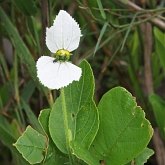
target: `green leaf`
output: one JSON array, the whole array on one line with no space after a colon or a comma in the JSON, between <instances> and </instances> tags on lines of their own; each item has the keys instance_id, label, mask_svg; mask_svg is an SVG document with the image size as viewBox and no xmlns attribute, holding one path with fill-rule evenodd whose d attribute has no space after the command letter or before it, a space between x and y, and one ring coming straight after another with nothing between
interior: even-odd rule
<instances>
[{"instance_id":1,"label":"green leaf","mask_svg":"<svg viewBox=\"0 0 165 165\"><path fill-rule=\"evenodd\" d=\"M160 63L159 55L155 52L153 52L152 55L151 63L152 67L152 70L153 74L152 72L153 78L154 88L155 88L159 87L161 83L164 78L164 73L162 71L162 67Z\"/></svg>"},{"instance_id":2,"label":"green leaf","mask_svg":"<svg viewBox=\"0 0 165 165\"><path fill-rule=\"evenodd\" d=\"M158 54L160 61L161 64L165 71L165 53L164 55L165 49L165 44L164 46L165 40L165 33L161 32L158 28L154 28L155 42L155 48L156 54Z\"/></svg>"},{"instance_id":3,"label":"green leaf","mask_svg":"<svg viewBox=\"0 0 165 165\"><path fill-rule=\"evenodd\" d=\"M144 165L144 163L146 163L149 158L154 154L154 151L152 149L146 148L135 158L135 161L134 161L136 165Z\"/></svg>"},{"instance_id":4,"label":"green leaf","mask_svg":"<svg viewBox=\"0 0 165 165\"><path fill-rule=\"evenodd\" d=\"M72 141L71 146L73 150L73 154L77 156L76 157L82 160L88 164L91 165L100 165L100 161L97 160L94 156L92 152L89 152L91 151L87 148L86 148L82 145L76 142L73 142Z\"/></svg>"},{"instance_id":5,"label":"green leaf","mask_svg":"<svg viewBox=\"0 0 165 165\"><path fill-rule=\"evenodd\" d=\"M101 30L97 43L95 47L94 54L95 56L95 54L99 48L101 40L103 36L104 35L108 25L108 22L105 22L102 29Z\"/></svg>"},{"instance_id":6,"label":"green leaf","mask_svg":"<svg viewBox=\"0 0 165 165\"><path fill-rule=\"evenodd\" d=\"M36 115L34 113L31 109L29 105L27 104L23 98L21 98L21 105L23 109L24 110L26 115L28 119L30 124L32 125L30 126L34 126L32 127L41 133L43 133L43 131L40 124L37 119Z\"/></svg>"},{"instance_id":7,"label":"green leaf","mask_svg":"<svg viewBox=\"0 0 165 165\"><path fill-rule=\"evenodd\" d=\"M48 122L49 124L49 118L51 109L43 109L45 110L41 110L39 115L38 120L46 134L49 135L49 129L48 124L49 126Z\"/></svg>"},{"instance_id":8,"label":"green leaf","mask_svg":"<svg viewBox=\"0 0 165 165\"><path fill-rule=\"evenodd\" d=\"M98 106L100 117L100 125L99 130L93 143L90 149L90 151L95 158L99 162L100 160L104 160L106 164L117 165L125 164L133 159L146 147L150 140L152 136L153 132L152 128L148 120L145 119L144 113L142 109L138 106L136 104L135 100L130 93L121 87L116 87L111 90L104 95L101 100Z\"/></svg>"},{"instance_id":9,"label":"green leaf","mask_svg":"<svg viewBox=\"0 0 165 165\"><path fill-rule=\"evenodd\" d=\"M47 141L46 137L39 133L30 126L28 126L25 131L22 135L17 141L14 145L17 149L27 161L31 164L40 163L44 158L44 153L47 145Z\"/></svg>"},{"instance_id":10,"label":"green leaf","mask_svg":"<svg viewBox=\"0 0 165 165\"><path fill-rule=\"evenodd\" d=\"M12 127L9 123L3 116L0 116L0 138L1 142L11 150L13 159L16 163L18 165L26 165L28 164L27 161L24 160L20 154L13 145L13 144L16 140L15 135L14 137Z\"/></svg>"},{"instance_id":11,"label":"green leaf","mask_svg":"<svg viewBox=\"0 0 165 165\"><path fill-rule=\"evenodd\" d=\"M2 80L3 80L3 77L9 78L9 69L8 70L7 62L4 55L0 52L0 65L1 66L5 76L2 77ZM2 74L2 71L1 71L1 74ZM3 81L2 82L3 82Z\"/></svg>"},{"instance_id":12,"label":"green leaf","mask_svg":"<svg viewBox=\"0 0 165 165\"><path fill-rule=\"evenodd\" d=\"M27 82L26 83L22 91L21 92L21 96L25 102L28 102L29 100L32 96L35 90L35 85L33 81L31 80Z\"/></svg>"},{"instance_id":13,"label":"green leaf","mask_svg":"<svg viewBox=\"0 0 165 165\"><path fill-rule=\"evenodd\" d=\"M27 17L27 28L28 28L31 35L30 36L32 37L34 44L35 45L37 50L39 53L40 54L41 54L41 50L39 38L38 29L38 24L37 24L35 19L32 15L31 17Z\"/></svg>"},{"instance_id":14,"label":"green leaf","mask_svg":"<svg viewBox=\"0 0 165 165\"><path fill-rule=\"evenodd\" d=\"M138 14L137 12L133 17L128 27L123 40L122 42L121 49L119 50L123 51L124 47L130 33L135 21Z\"/></svg>"},{"instance_id":15,"label":"green leaf","mask_svg":"<svg viewBox=\"0 0 165 165\"><path fill-rule=\"evenodd\" d=\"M153 110L156 120L157 123L161 132L162 137L165 139L165 102L162 98L155 94L151 94L149 97L149 100L152 106Z\"/></svg>"},{"instance_id":16,"label":"green leaf","mask_svg":"<svg viewBox=\"0 0 165 165\"><path fill-rule=\"evenodd\" d=\"M3 27L7 33L12 42L15 47L15 51L16 50L19 57L19 59L20 57L25 65L26 65L29 72L29 73L35 82L37 87L40 87L40 85L37 78L36 71L35 62L29 50L24 43L19 34L17 30L12 23L1 7L0 8L0 19L2 22Z\"/></svg>"},{"instance_id":17,"label":"green leaf","mask_svg":"<svg viewBox=\"0 0 165 165\"><path fill-rule=\"evenodd\" d=\"M16 140L12 133L12 130L10 125L6 119L2 116L0 114L0 138L3 143L10 148L12 147L12 145L15 141Z\"/></svg>"},{"instance_id":18,"label":"green leaf","mask_svg":"<svg viewBox=\"0 0 165 165\"><path fill-rule=\"evenodd\" d=\"M57 146L63 153L67 153L66 140L68 138L70 142L72 141L81 145L85 147L85 148L89 148L97 132L99 122L97 109L93 100L94 88L94 80L91 68L89 64L85 61L83 61L80 66L82 69L82 75L80 81L76 82L74 82L70 85L64 89L66 105L67 112L67 116L68 128L67 136L66 138L66 133L64 127L64 120L63 116L61 100L61 96L57 99L51 111L49 121L49 126L50 134L54 142Z\"/></svg>"},{"instance_id":19,"label":"green leaf","mask_svg":"<svg viewBox=\"0 0 165 165\"><path fill-rule=\"evenodd\" d=\"M17 7L21 10L21 12L28 16L33 15L37 12L37 7L36 9L35 1L33 0L13 0L13 1Z\"/></svg>"},{"instance_id":20,"label":"green leaf","mask_svg":"<svg viewBox=\"0 0 165 165\"><path fill-rule=\"evenodd\" d=\"M13 149L11 151L13 160L13 164L16 165L29 165L29 164L22 156L16 149L13 145Z\"/></svg>"},{"instance_id":21,"label":"green leaf","mask_svg":"<svg viewBox=\"0 0 165 165\"><path fill-rule=\"evenodd\" d=\"M141 56L138 55L143 53L141 52L142 50L140 42L140 38L138 32L138 28L136 28L133 33L132 37L129 41L128 39L129 42L130 54L132 58L132 62L136 72L139 68L140 66L140 64Z\"/></svg>"},{"instance_id":22,"label":"green leaf","mask_svg":"<svg viewBox=\"0 0 165 165\"><path fill-rule=\"evenodd\" d=\"M14 118L10 124L10 126L12 130L11 129L12 133L11 131L12 134L15 138L14 143L16 139L18 139L21 134L21 125L19 125L19 122L15 119ZM12 142L11 144L13 144Z\"/></svg>"},{"instance_id":23,"label":"green leaf","mask_svg":"<svg viewBox=\"0 0 165 165\"><path fill-rule=\"evenodd\" d=\"M102 2L99 0L97 0L97 2L101 15L104 20L106 19L106 15L103 8Z\"/></svg>"},{"instance_id":24,"label":"green leaf","mask_svg":"<svg viewBox=\"0 0 165 165\"><path fill-rule=\"evenodd\" d=\"M6 104L7 104L7 103L10 98L13 91L11 90L13 90L12 83L10 82L6 82L4 85L0 86L0 95L2 103L2 106ZM2 110L1 108L0 112Z\"/></svg>"},{"instance_id":25,"label":"green leaf","mask_svg":"<svg viewBox=\"0 0 165 165\"><path fill-rule=\"evenodd\" d=\"M65 155L60 152L54 144L50 137L49 132L48 124L49 120L50 113L51 109L45 109L40 112L39 119L38 119L42 126L44 130L48 137L49 141L49 143L47 151L46 157L44 161L44 165L60 165L65 164L69 161L67 157L65 157Z\"/></svg>"}]
</instances>

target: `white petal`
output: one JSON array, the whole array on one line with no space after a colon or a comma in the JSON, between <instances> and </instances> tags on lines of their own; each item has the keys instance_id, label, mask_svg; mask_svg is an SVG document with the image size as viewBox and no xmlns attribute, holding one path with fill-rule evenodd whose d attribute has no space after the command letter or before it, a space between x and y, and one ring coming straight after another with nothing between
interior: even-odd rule
<instances>
[{"instance_id":1,"label":"white petal","mask_svg":"<svg viewBox=\"0 0 165 165\"><path fill-rule=\"evenodd\" d=\"M46 29L46 44L50 51L54 53L58 50L60 49L64 49L70 51L70 52L76 49L79 45L81 35L81 31L77 22L65 11L64 10L60 10L54 21L54 23L52 27Z\"/></svg>"},{"instance_id":2,"label":"white petal","mask_svg":"<svg viewBox=\"0 0 165 165\"><path fill-rule=\"evenodd\" d=\"M73 82L74 80L78 82L81 76L82 72L81 68L77 67L77 66L72 64L69 62L53 62L54 60L54 58L46 56L41 56L38 60L36 65L37 69L37 76L42 84L50 89L58 89L66 86Z\"/></svg>"}]
</instances>

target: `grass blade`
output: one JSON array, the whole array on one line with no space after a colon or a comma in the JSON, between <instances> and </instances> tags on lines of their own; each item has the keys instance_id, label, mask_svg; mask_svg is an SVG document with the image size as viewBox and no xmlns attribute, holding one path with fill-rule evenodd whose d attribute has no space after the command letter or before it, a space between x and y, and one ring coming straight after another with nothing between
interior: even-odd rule
<instances>
[{"instance_id":1,"label":"grass blade","mask_svg":"<svg viewBox=\"0 0 165 165\"><path fill-rule=\"evenodd\" d=\"M97 0L97 2L101 15L105 21L106 18L106 15L104 11L103 6L100 0Z\"/></svg>"},{"instance_id":2,"label":"grass blade","mask_svg":"<svg viewBox=\"0 0 165 165\"><path fill-rule=\"evenodd\" d=\"M97 43L94 51L94 56L95 54L99 48L100 43L103 36L107 28L108 23L106 22L105 22L102 29L101 30Z\"/></svg>"}]
</instances>

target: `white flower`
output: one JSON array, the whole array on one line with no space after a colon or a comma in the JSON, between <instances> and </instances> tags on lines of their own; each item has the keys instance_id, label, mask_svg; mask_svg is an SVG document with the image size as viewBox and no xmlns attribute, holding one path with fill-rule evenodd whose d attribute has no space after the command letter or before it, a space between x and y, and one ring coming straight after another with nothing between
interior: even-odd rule
<instances>
[{"instance_id":1,"label":"white flower","mask_svg":"<svg viewBox=\"0 0 165 165\"><path fill-rule=\"evenodd\" d=\"M74 81L79 81L82 73L82 69L74 65L69 62L67 62L70 58L71 54L70 52L76 49L79 45L81 35L81 31L78 24L66 11L62 10L60 10L54 21L53 26L50 26L52 27L46 29L46 44L49 50L53 53L54 53L54 57L42 56L39 58L36 65L37 69L37 76L42 84L50 89L58 89L66 86Z\"/></svg>"}]
</instances>

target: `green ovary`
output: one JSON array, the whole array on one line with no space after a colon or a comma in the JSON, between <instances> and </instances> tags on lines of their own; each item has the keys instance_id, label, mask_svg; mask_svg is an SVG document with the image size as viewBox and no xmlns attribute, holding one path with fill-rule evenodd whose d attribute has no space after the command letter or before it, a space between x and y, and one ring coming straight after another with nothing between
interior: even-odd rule
<instances>
[{"instance_id":1,"label":"green ovary","mask_svg":"<svg viewBox=\"0 0 165 165\"><path fill-rule=\"evenodd\" d=\"M71 53L67 50L61 49L57 51L54 56L57 61L61 61L62 62L68 61L70 59Z\"/></svg>"}]
</instances>

